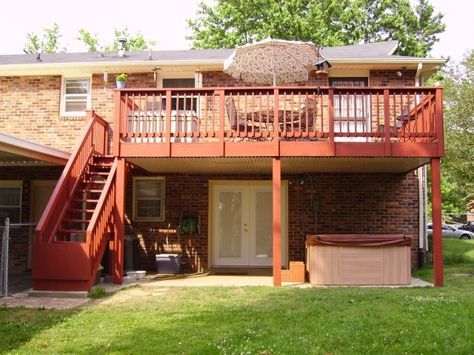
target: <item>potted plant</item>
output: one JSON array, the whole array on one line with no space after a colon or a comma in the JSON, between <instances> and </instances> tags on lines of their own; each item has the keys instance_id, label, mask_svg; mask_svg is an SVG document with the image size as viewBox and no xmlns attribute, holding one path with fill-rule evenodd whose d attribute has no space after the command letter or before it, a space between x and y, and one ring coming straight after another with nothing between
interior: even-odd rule
<instances>
[{"instance_id":1,"label":"potted plant","mask_svg":"<svg viewBox=\"0 0 474 355\"><path fill-rule=\"evenodd\" d=\"M179 228L181 234L190 235L195 234L199 234L200 232L200 219L198 215L194 214L183 214L182 216L181 214Z\"/></svg>"},{"instance_id":2,"label":"potted plant","mask_svg":"<svg viewBox=\"0 0 474 355\"><path fill-rule=\"evenodd\" d=\"M128 74L124 73L121 73L116 76L116 84L118 89L123 89L125 87L125 83L128 77Z\"/></svg>"}]
</instances>

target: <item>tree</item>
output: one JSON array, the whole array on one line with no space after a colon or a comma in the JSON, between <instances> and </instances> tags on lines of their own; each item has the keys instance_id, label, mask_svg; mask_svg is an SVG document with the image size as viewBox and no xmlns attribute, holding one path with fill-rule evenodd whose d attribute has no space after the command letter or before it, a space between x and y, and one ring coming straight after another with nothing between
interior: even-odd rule
<instances>
[{"instance_id":1,"label":"tree","mask_svg":"<svg viewBox=\"0 0 474 355\"><path fill-rule=\"evenodd\" d=\"M104 52L117 51L119 48L119 38L123 37L127 38L127 44L128 50L134 51L138 51L147 49L156 45L156 41L152 40L146 40L141 32L138 32L134 34L130 33L127 27L123 28L125 29L114 30L114 39L112 44L108 45L100 45L98 34L92 34L88 31L84 29L79 29L79 37L76 38L83 42L87 47L89 52L93 52L104 51Z\"/></svg>"},{"instance_id":2,"label":"tree","mask_svg":"<svg viewBox=\"0 0 474 355\"><path fill-rule=\"evenodd\" d=\"M474 180L472 176L474 168L474 50L470 50L461 63L450 67L445 70L442 82L444 87L445 121L445 156L442 162L443 188L443 209L453 213L464 213L469 202L474 200Z\"/></svg>"},{"instance_id":3,"label":"tree","mask_svg":"<svg viewBox=\"0 0 474 355\"><path fill-rule=\"evenodd\" d=\"M65 51L65 48L60 48L59 40L62 36L60 33L59 25L55 22L50 28L46 27L43 29L43 33L41 37L34 33L27 33L27 37L26 42L24 47L24 51L31 54L36 53L53 53L61 51L59 50Z\"/></svg>"},{"instance_id":4,"label":"tree","mask_svg":"<svg viewBox=\"0 0 474 355\"><path fill-rule=\"evenodd\" d=\"M397 39L400 43L398 54L424 56L429 53L433 45L438 39L437 35L445 30L441 14L435 14L432 5L426 0L420 0L414 9L408 0L249 0L217 0L214 6L200 2L196 19L188 19L187 22L193 33L187 38L193 41L193 48L230 48L257 40L261 40L268 37L285 39L310 41L322 46L330 46Z\"/></svg>"}]
</instances>

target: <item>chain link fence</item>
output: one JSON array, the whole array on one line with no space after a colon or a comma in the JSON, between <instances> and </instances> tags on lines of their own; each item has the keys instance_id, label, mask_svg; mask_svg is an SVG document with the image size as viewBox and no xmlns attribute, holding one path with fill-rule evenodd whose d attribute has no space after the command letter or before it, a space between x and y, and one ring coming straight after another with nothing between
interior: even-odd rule
<instances>
[{"instance_id":1,"label":"chain link fence","mask_svg":"<svg viewBox=\"0 0 474 355\"><path fill-rule=\"evenodd\" d=\"M0 297L7 297L9 290L9 285L11 290L12 283L9 280L9 274L11 277L11 270L9 270L10 260L10 250L12 241L14 242L13 238L15 237L13 231L17 231L15 235L19 236L18 233L22 233L18 230L22 228L27 228L29 229L35 227L37 223L10 223L10 219L6 218L3 225L0 224L0 229L1 237L0 241L1 245L0 264ZM18 275L16 278L16 288L18 288ZM27 249L23 252L27 253ZM19 286L23 286L22 284Z\"/></svg>"},{"instance_id":2,"label":"chain link fence","mask_svg":"<svg viewBox=\"0 0 474 355\"><path fill-rule=\"evenodd\" d=\"M10 225L9 218L6 218L4 225L0 227L2 234L1 246L0 275L0 297L7 297L8 293L8 277L9 249L10 229Z\"/></svg>"}]
</instances>

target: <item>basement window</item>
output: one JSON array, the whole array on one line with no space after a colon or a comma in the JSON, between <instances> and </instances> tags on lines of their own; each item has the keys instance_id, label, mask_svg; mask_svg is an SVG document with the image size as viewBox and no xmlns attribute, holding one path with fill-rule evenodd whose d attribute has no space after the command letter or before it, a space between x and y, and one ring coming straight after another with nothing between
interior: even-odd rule
<instances>
[{"instance_id":1,"label":"basement window","mask_svg":"<svg viewBox=\"0 0 474 355\"><path fill-rule=\"evenodd\" d=\"M66 116L84 116L86 110L90 109L91 105L91 77L84 77L82 78L63 78L62 84L61 107L61 115Z\"/></svg>"},{"instance_id":2,"label":"basement window","mask_svg":"<svg viewBox=\"0 0 474 355\"><path fill-rule=\"evenodd\" d=\"M136 221L164 221L165 191L165 179L162 177L133 177L133 219Z\"/></svg>"},{"instance_id":3,"label":"basement window","mask_svg":"<svg viewBox=\"0 0 474 355\"><path fill-rule=\"evenodd\" d=\"M4 225L6 218L10 218L10 223L21 223L21 212L22 190L22 181L0 181L0 225Z\"/></svg>"}]
</instances>

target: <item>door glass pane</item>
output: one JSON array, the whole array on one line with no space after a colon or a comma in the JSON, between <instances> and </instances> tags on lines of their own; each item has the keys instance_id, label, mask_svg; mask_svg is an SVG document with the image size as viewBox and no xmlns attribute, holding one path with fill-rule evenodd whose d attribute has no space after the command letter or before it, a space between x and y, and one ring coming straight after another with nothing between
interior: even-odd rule
<instances>
[{"instance_id":1,"label":"door glass pane","mask_svg":"<svg viewBox=\"0 0 474 355\"><path fill-rule=\"evenodd\" d=\"M255 228L256 232L256 258L271 258L273 250L272 245L272 192L256 192L256 224Z\"/></svg>"},{"instance_id":2,"label":"door glass pane","mask_svg":"<svg viewBox=\"0 0 474 355\"><path fill-rule=\"evenodd\" d=\"M222 192L219 194L218 209L218 225L219 245L218 249L219 253L219 257L241 257L241 235L242 213L242 192Z\"/></svg>"}]
</instances>

